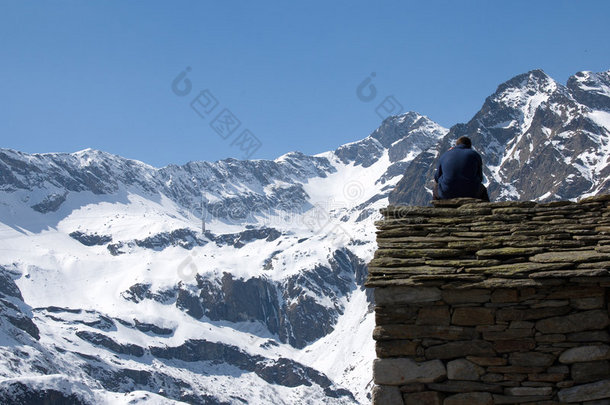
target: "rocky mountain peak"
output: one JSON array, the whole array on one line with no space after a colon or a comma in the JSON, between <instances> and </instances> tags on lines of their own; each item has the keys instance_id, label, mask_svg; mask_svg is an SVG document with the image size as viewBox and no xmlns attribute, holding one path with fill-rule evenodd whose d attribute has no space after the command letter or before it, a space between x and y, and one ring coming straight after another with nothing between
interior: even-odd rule
<instances>
[{"instance_id":1,"label":"rocky mountain peak","mask_svg":"<svg viewBox=\"0 0 610 405\"><path fill-rule=\"evenodd\" d=\"M567 87L571 92L577 101L593 109L610 111L610 70L604 72L596 73L588 71L582 71L577 73L569 78L567 83Z\"/></svg>"},{"instance_id":2,"label":"rocky mountain peak","mask_svg":"<svg viewBox=\"0 0 610 405\"><path fill-rule=\"evenodd\" d=\"M370 136L371 137L378 140L383 147L389 148L397 142L402 140L408 136L412 136L416 133L432 130L432 132L442 132L444 129L427 117L416 112L410 111L406 113L386 118L381 124Z\"/></svg>"},{"instance_id":3,"label":"rocky mountain peak","mask_svg":"<svg viewBox=\"0 0 610 405\"><path fill-rule=\"evenodd\" d=\"M377 161L387 150L391 162L396 163L406 159L410 160L422 151L433 145L448 131L427 117L415 112L411 111L406 113L386 118L379 127L363 140L344 145L335 151L335 155L344 163L350 162L367 168Z\"/></svg>"},{"instance_id":4,"label":"rocky mountain peak","mask_svg":"<svg viewBox=\"0 0 610 405\"><path fill-rule=\"evenodd\" d=\"M518 75L498 86L496 92L487 98L480 112L475 117L489 127L494 126L503 127L498 124L505 123L504 127L508 127L511 121L515 121L513 125L522 127L528 124L536 110L540 104L547 101L552 94L562 87L545 73L541 70L531 70L533 71Z\"/></svg>"},{"instance_id":5,"label":"rocky mountain peak","mask_svg":"<svg viewBox=\"0 0 610 405\"><path fill-rule=\"evenodd\" d=\"M495 93L490 97L495 98L501 97L505 95L514 93L515 91L524 93L527 95L533 95L533 93L549 93L555 90L557 86L556 82L542 70L536 69L516 76L499 85Z\"/></svg>"}]
</instances>

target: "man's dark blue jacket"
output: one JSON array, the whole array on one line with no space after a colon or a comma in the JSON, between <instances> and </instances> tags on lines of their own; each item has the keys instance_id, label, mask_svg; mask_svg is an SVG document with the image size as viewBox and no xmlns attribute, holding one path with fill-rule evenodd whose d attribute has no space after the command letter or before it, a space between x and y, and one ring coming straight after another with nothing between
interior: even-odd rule
<instances>
[{"instance_id":1,"label":"man's dark blue jacket","mask_svg":"<svg viewBox=\"0 0 610 405\"><path fill-rule=\"evenodd\" d=\"M435 179L438 184L438 196L442 199L447 199L461 197L469 197L478 198L483 177L481 156L475 151L466 145L460 144L445 152L440 158L435 175Z\"/></svg>"}]
</instances>

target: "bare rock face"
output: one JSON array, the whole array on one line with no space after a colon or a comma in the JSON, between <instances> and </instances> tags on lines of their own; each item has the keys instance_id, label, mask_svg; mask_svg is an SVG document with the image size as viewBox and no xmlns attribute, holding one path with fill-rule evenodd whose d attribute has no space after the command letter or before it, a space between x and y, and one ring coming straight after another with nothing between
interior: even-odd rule
<instances>
[{"instance_id":1,"label":"bare rock face","mask_svg":"<svg viewBox=\"0 0 610 405\"><path fill-rule=\"evenodd\" d=\"M30 307L23 302L23 298L19 289L14 280L18 275L11 272L0 265L0 321L6 322L13 327L11 333L15 337L19 337L24 332L32 338L37 340L40 339L40 332L33 320L33 315Z\"/></svg>"},{"instance_id":2,"label":"bare rock face","mask_svg":"<svg viewBox=\"0 0 610 405\"><path fill-rule=\"evenodd\" d=\"M5 382L0 384L0 402L6 404L34 405L47 404L76 405L92 405L95 403L76 394L63 392L57 389L47 388L49 389L39 389L31 387L21 382L16 381L12 382Z\"/></svg>"},{"instance_id":3,"label":"bare rock face","mask_svg":"<svg viewBox=\"0 0 610 405\"><path fill-rule=\"evenodd\" d=\"M326 376L311 368L291 360L283 358L273 360L257 355L250 355L237 347L217 342L211 342L203 340L189 340L179 346L173 347L151 347L149 352L157 358L170 359L176 359L187 362L209 361L219 363L225 363L246 371L253 372L261 378L270 383L288 387L293 387L316 384L325 389L327 396L338 397L346 396L352 398L352 394L345 390L337 390L332 387L332 383Z\"/></svg>"},{"instance_id":4,"label":"bare rock face","mask_svg":"<svg viewBox=\"0 0 610 405\"><path fill-rule=\"evenodd\" d=\"M194 318L200 319L204 316L214 321L223 320L234 322L260 322L282 342L287 342L295 347L300 348L331 332L342 310L339 300L365 281L366 267L364 263L348 250L337 250L329 261L329 266L317 266L290 277L282 282L275 282L263 277L254 277L246 280L236 279L227 272L218 280L205 278L197 275L196 293L191 288L179 287L176 294L176 305ZM143 286L132 287L123 295L129 299L151 298L152 294ZM308 292L314 292L317 297L327 297L336 304L330 306L322 304Z\"/></svg>"},{"instance_id":5,"label":"bare rock face","mask_svg":"<svg viewBox=\"0 0 610 405\"><path fill-rule=\"evenodd\" d=\"M610 111L609 107L610 103L610 95L605 89L610 87L610 72L592 73L594 72L579 72L568 79L567 86L574 98L580 103L594 109Z\"/></svg>"},{"instance_id":6,"label":"bare rock face","mask_svg":"<svg viewBox=\"0 0 610 405\"><path fill-rule=\"evenodd\" d=\"M229 274L225 272L220 281L220 285L205 279L198 277L198 285L201 290L198 300L206 316L213 320L227 320L232 322L255 321L260 321L267 326L270 332L278 335L280 331L280 310L278 302L277 290L274 284L263 278L252 278L247 280L235 279Z\"/></svg>"},{"instance_id":7,"label":"bare rock face","mask_svg":"<svg viewBox=\"0 0 610 405\"><path fill-rule=\"evenodd\" d=\"M98 333L86 331L77 331L76 336L95 345L104 347L116 353L129 355L137 357L142 357L144 354L144 350L142 347L132 344L122 344L118 343L113 339L101 333Z\"/></svg>"},{"instance_id":8,"label":"bare rock face","mask_svg":"<svg viewBox=\"0 0 610 405\"><path fill-rule=\"evenodd\" d=\"M112 237L108 235L88 234L78 231L74 231L69 234L70 237L77 240L86 246L104 245L112 241Z\"/></svg>"},{"instance_id":9,"label":"bare rock face","mask_svg":"<svg viewBox=\"0 0 610 405\"><path fill-rule=\"evenodd\" d=\"M32 206L31 208L36 211L40 213L46 213L53 212L57 211L60 207L66 200L67 193L59 194L54 193L47 196L40 202Z\"/></svg>"}]
</instances>

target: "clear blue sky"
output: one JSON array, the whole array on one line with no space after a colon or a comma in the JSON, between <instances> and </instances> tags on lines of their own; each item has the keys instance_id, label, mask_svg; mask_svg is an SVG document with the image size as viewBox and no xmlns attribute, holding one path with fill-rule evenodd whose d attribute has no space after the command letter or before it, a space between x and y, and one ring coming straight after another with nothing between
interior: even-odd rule
<instances>
[{"instance_id":1,"label":"clear blue sky","mask_svg":"<svg viewBox=\"0 0 610 405\"><path fill-rule=\"evenodd\" d=\"M90 147L161 166L189 161L244 157L272 159L294 149L312 155L367 136L381 121L374 108L391 94L406 110L418 111L446 127L469 120L500 83L520 73L539 67L562 83L579 70L601 71L610 69L610 1L315 1L297 2L275 1L34 1L0 0L0 146L30 152L71 152ZM216 133L209 124L226 107L241 123L234 133ZM192 91L180 97L172 91L172 80L188 66ZM358 85L374 71L375 98L365 103L355 95ZM245 129L261 142L256 152L252 144L234 143ZM206 88L216 100L197 98ZM196 98L202 116L198 115L189 105Z\"/></svg>"}]
</instances>

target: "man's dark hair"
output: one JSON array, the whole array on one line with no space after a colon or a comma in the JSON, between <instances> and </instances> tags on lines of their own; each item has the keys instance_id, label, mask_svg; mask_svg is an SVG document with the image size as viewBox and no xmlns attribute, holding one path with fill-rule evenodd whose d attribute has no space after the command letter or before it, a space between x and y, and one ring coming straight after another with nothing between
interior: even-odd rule
<instances>
[{"instance_id":1,"label":"man's dark hair","mask_svg":"<svg viewBox=\"0 0 610 405\"><path fill-rule=\"evenodd\" d=\"M465 136L461 136L463 137L458 138L456 142L456 145L465 145L465 146L470 148L472 145L471 139Z\"/></svg>"}]
</instances>

